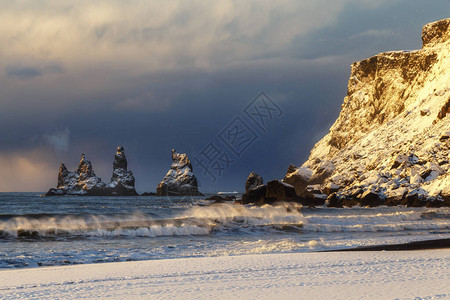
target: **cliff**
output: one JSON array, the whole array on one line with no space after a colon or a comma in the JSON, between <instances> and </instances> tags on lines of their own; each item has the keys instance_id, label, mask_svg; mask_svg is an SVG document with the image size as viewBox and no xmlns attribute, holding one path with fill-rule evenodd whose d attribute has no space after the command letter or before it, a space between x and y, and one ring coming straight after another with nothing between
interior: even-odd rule
<instances>
[{"instance_id":1,"label":"cliff","mask_svg":"<svg viewBox=\"0 0 450 300\"><path fill-rule=\"evenodd\" d=\"M343 101L341 113L330 129L328 134L314 146L308 159L300 168L290 166L283 181L294 185L297 195L304 195L308 185L313 185L323 193L334 194L329 200L351 199L360 204L369 193L374 204L386 203L391 204L424 205L426 201L431 205L448 204L450 193L449 156L450 114L450 18L424 25L422 34L423 48L415 51L400 51L381 53L372 57L352 64L347 94Z\"/></svg>"}]
</instances>

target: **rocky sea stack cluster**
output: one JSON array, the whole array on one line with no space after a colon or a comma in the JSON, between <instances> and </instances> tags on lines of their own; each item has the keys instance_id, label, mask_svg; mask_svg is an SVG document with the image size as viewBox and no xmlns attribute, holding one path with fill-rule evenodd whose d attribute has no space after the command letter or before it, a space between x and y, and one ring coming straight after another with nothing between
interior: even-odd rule
<instances>
[{"instance_id":1,"label":"rocky sea stack cluster","mask_svg":"<svg viewBox=\"0 0 450 300\"><path fill-rule=\"evenodd\" d=\"M327 205L337 207L359 205L365 206L388 205L427 206L450 206L450 200L450 42L450 18L424 25L422 35L423 45L422 50L386 52L353 64L348 85L348 91L342 105L342 111L327 135L314 146L308 159L301 167L290 166L283 181L294 189L297 197L313 204L319 204L326 201Z\"/></svg>"},{"instance_id":2,"label":"rocky sea stack cluster","mask_svg":"<svg viewBox=\"0 0 450 300\"><path fill-rule=\"evenodd\" d=\"M203 194L198 191L198 185L197 180L193 173L193 168L187 154L181 154L172 149L172 164L170 169L162 181L158 184L157 189L157 195L162 196L202 196Z\"/></svg>"},{"instance_id":3,"label":"rocky sea stack cluster","mask_svg":"<svg viewBox=\"0 0 450 300\"><path fill-rule=\"evenodd\" d=\"M135 179L131 171L127 171L127 162L123 146L119 146L115 155L113 165L113 175L109 184L104 183L101 179L95 175L91 162L87 160L83 153L76 171L68 171L65 165L61 163L58 174L57 188L52 188L44 195L47 196L74 195L89 196L128 196L137 195L135 188Z\"/></svg>"}]
</instances>

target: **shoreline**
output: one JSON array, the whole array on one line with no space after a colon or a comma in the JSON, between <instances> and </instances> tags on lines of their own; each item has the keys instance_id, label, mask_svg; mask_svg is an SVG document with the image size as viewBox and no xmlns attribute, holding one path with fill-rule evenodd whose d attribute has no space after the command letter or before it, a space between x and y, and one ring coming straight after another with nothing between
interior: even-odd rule
<instances>
[{"instance_id":1,"label":"shoreline","mask_svg":"<svg viewBox=\"0 0 450 300\"><path fill-rule=\"evenodd\" d=\"M450 238L446 239L437 239L420 241L416 241L404 243L396 244L388 244L369 246L357 247L353 248L332 250L318 251L319 252L344 252L367 251L407 251L426 250L445 249L450 248Z\"/></svg>"}]
</instances>

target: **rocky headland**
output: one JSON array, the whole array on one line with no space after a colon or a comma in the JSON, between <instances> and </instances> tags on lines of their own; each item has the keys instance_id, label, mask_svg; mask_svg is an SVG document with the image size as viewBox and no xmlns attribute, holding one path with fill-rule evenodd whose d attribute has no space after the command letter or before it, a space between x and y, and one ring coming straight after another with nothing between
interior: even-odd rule
<instances>
[{"instance_id":1,"label":"rocky headland","mask_svg":"<svg viewBox=\"0 0 450 300\"><path fill-rule=\"evenodd\" d=\"M450 18L424 25L422 33L423 48L415 51L400 51L381 53L372 57L352 64L347 94L343 101L341 113L330 129L328 134L315 145L307 161L299 167L290 166L283 181L293 186L298 196L320 202L326 197L329 206L375 205L439 206L450 205L450 71Z\"/></svg>"},{"instance_id":2,"label":"rocky headland","mask_svg":"<svg viewBox=\"0 0 450 300\"><path fill-rule=\"evenodd\" d=\"M247 190L242 199L244 203L267 203L284 200L300 202L305 205L324 205L338 207L358 205L365 206L390 205L425 206L450 206L450 200L450 57L450 18L424 25L422 33L423 48L419 50L386 52L352 64L347 94L344 99L339 117L331 127L328 134L314 146L307 161L300 166L291 165L282 181L276 180Z\"/></svg>"}]
</instances>

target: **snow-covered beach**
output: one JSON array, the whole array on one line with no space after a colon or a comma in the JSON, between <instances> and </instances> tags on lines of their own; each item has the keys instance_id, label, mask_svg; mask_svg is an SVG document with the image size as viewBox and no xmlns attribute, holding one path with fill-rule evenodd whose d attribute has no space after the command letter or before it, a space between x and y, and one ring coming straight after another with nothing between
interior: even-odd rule
<instances>
[{"instance_id":1,"label":"snow-covered beach","mask_svg":"<svg viewBox=\"0 0 450 300\"><path fill-rule=\"evenodd\" d=\"M448 271L450 260L450 252L447 248L437 250L356 252L300 253L189 258L132 262L125 262L8 270L0 270L0 298L10 299L15 298L62 298L66 299L95 298L130 299L142 298L178 299L234 299L238 298L253 299L439 299L450 298L450 275Z\"/></svg>"}]
</instances>

